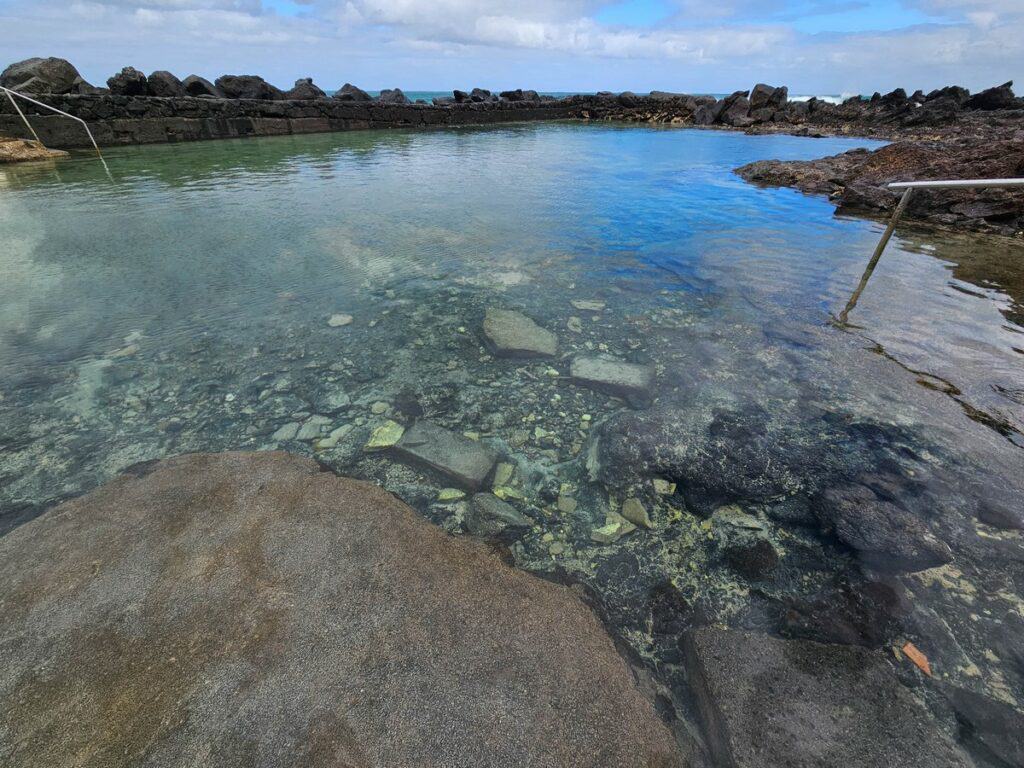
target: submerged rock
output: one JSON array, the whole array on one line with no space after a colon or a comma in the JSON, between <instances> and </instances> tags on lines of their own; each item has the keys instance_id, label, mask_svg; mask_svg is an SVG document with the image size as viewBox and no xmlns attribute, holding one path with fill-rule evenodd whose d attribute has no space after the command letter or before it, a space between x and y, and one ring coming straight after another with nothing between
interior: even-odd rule
<instances>
[{"instance_id":1,"label":"submerged rock","mask_svg":"<svg viewBox=\"0 0 1024 768\"><path fill-rule=\"evenodd\" d=\"M847 768L876 768L881 765L908 768L968 768L972 763L938 726L927 711L899 681L880 653L857 647L821 644L802 640L783 640L752 633L706 629L684 635L683 644L697 702L716 764L747 768L798 766L843 766Z\"/></svg>"},{"instance_id":2,"label":"submerged rock","mask_svg":"<svg viewBox=\"0 0 1024 768\"><path fill-rule=\"evenodd\" d=\"M9 768L72 765L271 765L283 768L494 766L669 768L682 764L678 746L596 617L570 590L510 568L483 543L448 536L376 486L326 474L311 460L275 453L188 455L140 467L86 497L65 504L0 538L0 733L0 761Z\"/></svg>"},{"instance_id":3,"label":"submerged rock","mask_svg":"<svg viewBox=\"0 0 1024 768\"><path fill-rule=\"evenodd\" d=\"M471 511L466 520L466 528L472 534L486 538L498 538L515 532L529 529L532 525L532 520L492 493L478 493L473 496L471 503Z\"/></svg>"},{"instance_id":4,"label":"submerged rock","mask_svg":"<svg viewBox=\"0 0 1024 768\"><path fill-rule=\"evenodd\" d=\"M521 313L492 307L486 310L483 326L484 337L492 351L498 356L526 358L537 357L548 357L556 355L558 339L555 334L543 328Z\"/></svg>"},{"instance_id":5,"label":"submerged rock","mask_svg":"<svg viewBox=\"0 0 1024 768\"><path fill-rule=\"evenodd\" d=\"M816 510L823 523L834 532L838 539L853 549L864 564L877 570L889 572L914 572L944 564L952 560L952 553L947 545L935 538L924 523L911 512L891 502L881 499L869 488L859 485L826 490L816 501Z\"/></svg>"},{"instance_id":6,"label":"submerged rock","mask_svg":"<svg viewBox=\"0 0 1024 768\"><path fill-rule=\"evenodd\" d=\"M651 400L654 382L654 372L651 366L628 363L608 357L576 357L571 361L570 376L575 383L618 397L622 397L634 405L645 405Z\"/></svg>"},{"instance_id":7,"label":"submerged rock","mask_svg":"<svg viewBox=\"0 0 1024 768\"><path fill-rule=\"evenodd\" d=\"M498 460L498 455L486 445L454 433L428 422L419 422L407 430L395 446L398 456L438 472L462 487L472 490L478 490L484 487Z\"/></svg>"}]
</instances>

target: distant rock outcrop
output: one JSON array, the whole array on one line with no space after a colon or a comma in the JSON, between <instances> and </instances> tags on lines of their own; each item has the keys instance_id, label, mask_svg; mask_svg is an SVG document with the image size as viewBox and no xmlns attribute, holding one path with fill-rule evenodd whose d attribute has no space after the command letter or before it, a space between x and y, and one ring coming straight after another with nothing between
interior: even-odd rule
<instances>
[{"instance_id":1,"label":"distant rock outcrop","mask_svg":"<svg viewBox=\"0 0 1024 768\"><path fill-rule=\"evenodd\" d=\"M312 82L312 78L302 78L295 81L293 88L284 93L284 98L292 100L310 100L322 98L326 98L326 93Z\"/></svg>"},{"instance_id":2,"label":"distant rock outcrop","mask_svg":"<svg viewBox=\"0 0 1024 768\"><path fill-rule=\"evenodd\" d=\"M134 68L129 66L123 68L120 72L114 75L106 81L112 95L133 96L143 96L150 95L148 80L145 74Z\"/></svg>"},{"instance_id":3,"label":"distant rock outcrop","mask_svg":"<svg viewBox=\"0 0 1024 768\"><path fill-rule=\"evenodd\" d=\"M411 102L405 95L401 89L397 88L393 89L385 89L380 92L378 99L378 102L390 104L410 104Z\"/></svg>"},{"instance_id":4,"label":"distant rock outcrop","mask_svg":"<svg viewBox=\"0 0 1024 768\"><path fill-rule=\"evenodd\" d=\"M334 98L340 101L359 102L369 102L373 100L371 96L365 91L349 83L345 83L334 95Z\"/></svg>"},{"instance_id":5,"label":"distant rock outcrop","mask_svg":"<svg viewBox=\"0 0 1024 768\"><path fill-rule=\"evenodd\" d=\"M50 58L32 58L12 64L0 73L0 85L29 95L52 94L61 94L79 91L79 87L83 85L92 88L81 77L78 71L69 61L51 56Z\"/></svg>"},{"instance_id":6,"label":"distant rock outcrop","mask_svg":"<svg viewBox=\"0 0 1024 768\"><path fill-rule=\"evenodd\" d=\"M284 98L283 91L268 83L261 77L253 75L223 75L215 81L215 85L221 90L227 99L280 100Z\"/></svg>"}]
</instances>

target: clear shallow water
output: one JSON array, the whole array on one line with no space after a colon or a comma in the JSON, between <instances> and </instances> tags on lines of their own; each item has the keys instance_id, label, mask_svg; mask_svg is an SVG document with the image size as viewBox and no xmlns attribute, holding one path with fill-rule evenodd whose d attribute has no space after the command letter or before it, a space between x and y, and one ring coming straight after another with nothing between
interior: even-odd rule
<instances>
[{"instance_id":1,"label":"clear shallow water","mask_svg":"<svg viewBox=\"0 0 1024 768\"><path fill-rule=\"evenodd\" d=\"M551 124L429 132L369 132L108 150L112 180L86 155L55 165L0 168L0 360L0 531L94 487L132 463L188 451L280 448L313 454L342 473L375 479L451 531L461 530L466 503L437 501L445 482L361 447L384 419L426 419L492 444L514 465L515 503L537 522L511 549L520 566L581 581L594 590L612 626L674 686L673 639L651 630L671 608L674 630L709 623L883 647L914 640L947 681L1019 707L1024 688L1019 631L1023 625L1021 536L975 523L978 500L1014 498L1022 469L1024 248L1004 240L912 232L892 246L852 318L861 328L845 333L828 326L829 313L841 309L881 231L875 222L836 218L827 200L746 185L731 169L764 158L812 158L872 143L608 125ZM926 520L956 555L953 564L910 575L880 577L808 516L807 505L821 490L868 476L903 506ZM782 560L768 581L743 575L723 560L706 517L731 504L763 520ZM655 403L645 412L567 381L569 357L597 353L656 366ZM498 360L481 344L480 321L489 306L519 309L559 335L559 357L541 362ZM627 467L590 467L636 415L673 426L672 444ZM592 537L611 507L636 494L646 503L655 525L605 545ZM667 477L681 487L669 497L650 492L651 476ZM289 425L312 424L320 441L289 438ZM893 598L864 608L881 584ZM580 310L571 301L603 301L602 311ZM335 312L354 317L346 327L328 325ZM651 436L636 426L638 445Z\"/></svg>"}]
</instances>

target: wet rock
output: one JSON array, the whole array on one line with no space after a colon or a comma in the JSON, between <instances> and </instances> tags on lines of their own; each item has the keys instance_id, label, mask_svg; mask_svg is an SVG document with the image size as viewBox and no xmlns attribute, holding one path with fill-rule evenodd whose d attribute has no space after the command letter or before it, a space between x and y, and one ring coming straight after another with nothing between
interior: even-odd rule
<instances>
[{"instance_id":1,"label":"wet rock","mask_svg":"<svg viewBox=\"0 0 1024 768\"><path fill-rule=\"evenodd\" d=\"M778 565L779 557L777 550L769 538L765 525L756 517L745 512L739 506L729 505L718 508L712 516L711 521L715 537L718 542L723 559L735 571L749 580L763 579Z\"/></svg>"},{"instance_id":2,"label":"wet rock","mask_svg":"<svg viewBox=\"0 0 1024 768\"><path fill-rule=\"evenodd\" d=\"M36 141L24 139L10 139L0 136L0 164L9 163L36 161L67 157L69 153L59 150L54 150L47 148Z\"/></svg>"},{"instance_id":3,"label":"wet rock","mask_svg":"<svg viewBox=\"0 0 1024 768\"><path fill-rule=\"evenodd\" d=\"M1008 530L1024 530L1024 508L1020 504L1014 509L1010 504L995 500L982 500L977 513L977 517L979 521L993 527Z\"/></svg>"},{"instance_id":4,"label":"wet rock","mask_svg":"<svg viewBox=\"0 0 1024 768\"><path fill-rule=\"evenodd\" d=\"M395 446L402 437L405 432L404 427L396 422L389 420L380 426L374 429L367 443L365 444L364 449L368 451L374 451L386 449Z\"/></svg>"},{"instance_id":5,"label":"wet rock","mask_svg":"<svg viewBox=\"0 0 1024 768\"><path fill-rule=\"evenodd\" d=\"M438 472L458 485L471 490L478 490L484 487L498 460L498 455L486 445L451 432L431 423L421 421L406 431L394 448L400 457Z\"/></svg>"},{"instance_id":6,"label":"wet rock","mask_svg":"<svg viewBox=\"0 0 1024 768\"><path fill-rule=\"evenodd\" d=\"M77 83L84 82L77 70L71 63L63 59L51 57L47 58L30 58L10 65L0 73L0 86L8 88L29 95L72 93Z\"/></svg>"},{"instance_id":7,"label":"wet rock","mask_svg":"<svg viewBox=\"0 0 1024 768\"><path fill-rule=\"evenodd\" d=\"M632 497L627 499L622 503L621 515L631 523L637 526L650 529L654 527L642 502L638 499Z\"/></svg>"},{"instance_id":8,"label":"wet rock","mask_svg":"<svg viewBox=\"0 0 1024 768\"><path fill-rule=\"evenodd\" d=\"M780 629L783 635L824 642L879 648L891 642L899 629L899 620L909 612L910 604L896 584L879 581L853 582L841 577L837 582L810 598L794 597L785 599Z\"/></svg>"},{"instance_id":9,"label":"wet rock","mask_svg":"<svg viewBox=\"0 0 1024 768\"><path fill-rule=\"evenodd\" d=\"M284 94L279 89L268 83L261 77L253 75L223 75L215 81L216 87L224 94L225 98L234 99L279 100L284 98Z\"/></svg>"},{"instance_id":10,"label":"wet rock","mask_svg":"<svg viewBox=\"0 0 1024 768\"><path fill-rule=\"evenodd\" d=\"M155 71L148 76L147 81L147 87L150 95L160 97L179 97L188 95L181 81L174 75L167 71Z\"/></svg>"},{"instance_id":11,"label":"wet rock","mask_svg":"<svg viewBox=\"0 0 1024 768\"><path fill-rule=\"evenodd\" d=\"M602 356L594 357L577 357L572 360L570 368L570 377L576 383L618 397L622 397L634 405L641 406L648 404L652 398L654 381L654 372L651 366L629 363Z\"/></svg>"},{"instance_id":12,"label":"wet rock","mask_svg":"<svg viewBox=\"0 0 1024 768\"><path fill-rule=\"evenodd\" d=\"M112 95L133 96L144 96L149 95L148 78L142 73L129 65L107 80L107 85Z\"/></svg>"},{"instance_id":13,"label":"wet rock","mask_svg":"<svg viewBox=\"0 0 1024 768\"><path fill-rule=\"evenodd\" d=\"M581 768L671 768L682 763L679 749L595 615L571 591L507 566L484 543L450 537L373 485L327 474L313 461L280 453L187 455L157 463L44 515L0 539L0 691L0 751L6 768L76 765L271 765L283 768L349 766L577 766Z\"/></svg>"},{"instance_id":14,"label":"wet rock","mask_svg":"<svg viewBox=\"0 0 1024 768\"><path fill-rule=\"evenodd\" d=\"M349 83L345 83L332 97L340 101L359 102L369 102L373 100L371 96L363 90Z\"/></svg>"},{"instance_id":15,"label":"wet rock","mask_svg":"<svg viewBox=\"0 0 1024 768\"><path fill-rule=\"evenodd\" d=\"M527 530L532 526L532 520L517 510L513 506L490 493L478 493L472 497L470 513L465 522L467 530L474 535L491 539L497 539Z\"/></svg>"},{"instance_id":16,"label":"wet rock","mask_svg":"<svg viewBox=\"0 0 1024 768\"><path fill-rule=\"evenodd\" d=\"M188 95L195 97L205 96L217 98L225 98L224 94L219 88L209 81L197 75L192 74L185 78L182 82L182 86Z\"/></svg>"},{"instance_id":17,"label":"wet rock","mask_svg":"<svg viewBox=\"0 0 1024 768\"><path fill-rule=\"evenodd\" d=\"M312 78L301 78L296 80L294 86L284 94L284 98L291 100L312 100L326 98L326 93L312 82Z\"/></svg>"},{"instance_id":18,"label":"wet rock","mask_svg":"<svg viewBox=\"0 0 1024 768\"><path fill-rule=\"evenodd\" d=\"M602 544L610 544L635 531L637 526L613 511L610 510L603 525L595 528L591 531L591 539L596 542Z\"/></svg>"},{"instance_id":19,"label":"wet rock","mask_svg":"<svg viewBox=\"0 0 1024 768\"><path fill-rule=\"evenodd\" d=\"M906 768L966 768L972 763L935 723L926 709L903 687L881 654L856 647L820 644L802 640L785 640L743 632L702 629L685 635L683 643L700 712L716 764L747 768L799 766L843 766L847 768L875 768L886 764Z\"/></svg>"},{"instance_id":20,"label":"wet rock","mask_svg":"<svg viewBox=\"0 0 1024 768\"><path fill-rule=\"evenodd\" d=\"M585 311L602 312L606 305L604 301L596 300L572 300L571 305L578 310Z\"/></svg>"},{"instance_id":21,"label":"wet rock","mask_svg":"<svg viewBox=\"0 0 1024 768\"><path fill-rule=\"evenodd\" d=\"M952 553L947 545L935 538L924 523L911 512L889 501L882 500L870 489L860 484L827 490L816 499L815 508L820 520L837 538L856 552L861 562L871 568L885 572L914 572L944 564L952 560Z\"/></svg>"},{"instance_id":22,"label":"wet rock","mask_svg":"<svg viewBox=\"0 0 1024 768\"><path fill-rule=\"evenodd\" d=\"M1013 80L1002 85L987 89L972 96L967 100L966 105L969 109L988 110L1013 109L1018 105L1012 88Z\"/></svg>"},{"instance_id":23,"label":"wet rock","mask_svg":"<svg viewBox=\"0 0 1024 768\"><path fill-rule=\"evenodd\" d=\"M352 323L354 319L352 315L341 313L331 314L328 320L328 325L331 327L341 327L346 326Z\"/></svg>"},{"instance_id":24,"label":"wet rock","mask_svg":"<svg viewBox=\"0 0 1024 768\"><path fill-rule=\"evenodd\" d=\"M952 686L943 686L943 690L953 708L959 725L960 737L968 749L996 765L1017 767L1024 765L1024 714L1003 702L998 701L966 689Z\"/></svg>"},{"instance_id":25,"label":"wet rock","mask_svg":"<svg viewBox=\"0 0 1024 768\"><path fill-rule=\"evenodd\" d=\"M491 307L487 309L483 323L483 333L486 341L494 354L503 357L529 358L554 356L557 351L558 340L556 335L538 325L532 320L519 312Z\"/></svg>"},{"instance_id":26,"label":"wet rock","mask_svg":"<svg viewBox=\"0 0 1024 768\"><path fill-rule=\"evenodd\" d=\"M301 427L300 423L292 422L282 426L278 430L273 433L272 438L274 441L281 442L287 441L295 439Z\"/></svg>"},{"instance_id":27,"label":"wet rock","mask_svg":"<svg viewBox=\"0 0 1024 768\"><path fill-rule=\"evenodd\" d=\"M393 89L382 89L377 100L381 103L405 105L412 103L405 95L401 89L397 88Z\"/></svg>"}]
</instances>

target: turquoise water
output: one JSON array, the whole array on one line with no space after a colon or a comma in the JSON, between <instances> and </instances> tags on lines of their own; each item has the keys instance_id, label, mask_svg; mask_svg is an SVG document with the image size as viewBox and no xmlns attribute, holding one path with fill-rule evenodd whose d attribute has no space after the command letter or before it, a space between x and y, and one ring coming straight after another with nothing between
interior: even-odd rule
<instances>
[{"instance_id":1,"label":"turquoise water","mask_svg":"<svg viewBox=\"0 0 1024 768\"><path fill-rule=\"evenodd\" d=\"M507 499L535 523L508 543L519 566L589 586L610 624L644 660L672 669L675 639L658 633L667 588L687 610L668 623L677 628L712 623L835 640L884 648L913 639L948 681L1019 707L1024 673L1016 662L1023 623L1021 535L976 522L978 503L1019 498L1024 410L1021 246L1006 240L909 229L892 245L852 318L859 327L841 332L828 320L844 303L881 231L878 222L838 218L826 199L746 185L731 169L761 158L815 158L872 142L569 123L425 132L364 132L107 150L110 178L92 157L0 169L0 360L0 531L100 484L133 463L189 451L280 448L314 455L333 470L379 482L449 531L462 532L467 501L438 498L451 482L362 447L383 423L426 420L494 447L510 467ZM956 555L952 566L881 577L809 512L821 490L864 482L925 521ZM723 561L708 520L717 509L736 507L761 519L780 562L767 582ZM500 360L482 343L481 322L488 307L516 309L558 335L558 354L541 361ZM654 368L653 402L639 407L572 381L571 359L600 354ZM644 501L654 525L609 542L594 538L617 506L633 495ZM848 608L881 585L902 597L890 605ZM794 607L824 604L836 610L818 621L793 622ZM651 491L653 478L677 484L674 494Z\"/></svg>"}]
</instances>

